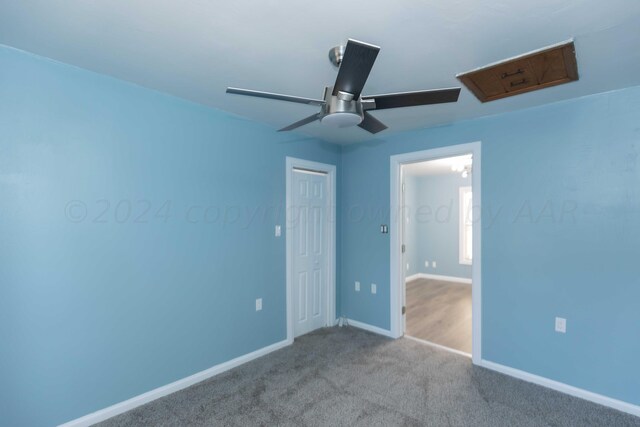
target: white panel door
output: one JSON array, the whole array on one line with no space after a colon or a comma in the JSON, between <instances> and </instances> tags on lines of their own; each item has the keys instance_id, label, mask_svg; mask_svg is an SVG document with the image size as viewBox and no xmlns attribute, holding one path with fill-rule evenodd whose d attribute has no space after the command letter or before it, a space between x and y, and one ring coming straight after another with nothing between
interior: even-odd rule
<instances>
[{"instance_id":1,"label":"white panel door","mask_svg":"<svg viewBox=\"0 0 640 427\"><path fill-rule=\"evenodd\" d=\"M294 336L296 337L322 327L326 326L327 300L327 271L328 267L327 248L327 216L328 209L327 186L328 178L325 174L311 173L294 170L293 175L292 197L293 219L292 229L293 237L293 286Z\"/></svg>"}]
</instances>

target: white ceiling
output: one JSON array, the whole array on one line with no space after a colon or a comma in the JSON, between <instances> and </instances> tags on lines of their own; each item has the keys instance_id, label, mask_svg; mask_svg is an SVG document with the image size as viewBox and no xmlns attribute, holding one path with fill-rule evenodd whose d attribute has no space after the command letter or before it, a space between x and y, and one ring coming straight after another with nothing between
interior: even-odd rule
<instances>
[{"instance_id":1,"label":"white ceiling","mask_svg":"<svg viewBox=\"0 0 640 427\"><path fill-rule=\"evenodd\" d=\"M574 37L581 81L482 105L468 90L463 89L458 103L380 111L373 114L391 128L374 137L383 138L391 132L420 128L507 111L640 84L640 0L541 0L526 2L503 0L376 0L362 1L238 0L218 1L196 0L0 0L0 43L113 76L237 114L278 128L314 113L317 107L224 94L226 85L318 98L324 86L334 82L337 73L326 57L329 49L350 37L378 45L382 48L363 93L370 94L459 86L455 74ZM304 133L336 142L354 142L372 138L360 128L328 129L316 123L300 129Z\"/></svg>"},{"instance_id":2,"label":"white ceiling","mask_svg":"<svg viewBox=\"0 0 640 427\"><path fill-rule=\"evenodd\" d=\"M453 174L460 174L460 172L456 172L452 170L452 166L463 166L472 165L472 155L463 155L461 156L457 156L408 164L403 166L403 172L405 176L427 176Z\"/></svg>"}]
</instances>

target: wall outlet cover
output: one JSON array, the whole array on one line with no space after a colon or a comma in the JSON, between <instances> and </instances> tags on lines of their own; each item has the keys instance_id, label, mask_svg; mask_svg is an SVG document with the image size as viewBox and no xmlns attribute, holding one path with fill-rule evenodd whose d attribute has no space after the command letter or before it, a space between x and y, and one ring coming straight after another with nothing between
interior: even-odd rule
<instances>
[{"instance_id":1,"label":"wall outlet cover","mask_svg":"<svg viewBox=\"0 0 640 427\"><path fill-rule=\"evenodd\" d=\"M432 263L432 267L435 269L437 266L436 261L433 261Z\"/></svg>"},{"instance_id":2,"label":"wall outlet cover","mask_svg":"<svg viewBox=\"0 0 640 427\"><path fill-rule=\"evenodd\" d=\"M280 225L276 225L275 228L275 235L276 237L280 237L281 235L281 227Z\"/></svg>"},{"instance_id":3,"label":"wall outlet cover","mask_svg":"<svg viewBox=\"0 0 640 427\"><path fill-rule=\"evenodd\" d=\"M355 283L355 291L358 292L360 291L360 283L361 282L357 281Z\"/></svg>"},{"instance_id":4,"label":"wall outlet cover","mask_svg":"<svg viewBox=\"0 0 640 427\"><path fill-rule=\"evenodd\" d=\"M375 284L371 284L371 292L372 294L376 294L377 292L377 285Z\"/></svg>"},{"instance_id":5,"label":"wall outlet cover","mask_svg":"<svg viewBox=\"0 0 640 427\"><path fill-rule=\"evenodd\" d=\"M261 311L262 309L262 298L258 298L257 300L256 298L255 305L256 311Z\"/></svg>"},{"instance_id":6,"label":"wall outlet cover","mask_svg":"<svg viewBox=\"0 0 640 427\"><path fill-rule=\"evenodd\" d=\"M555 320L555 331L561 333L566 333L566 319L564 318L556 317Z\"/></svg>"},{"instance_id":7,"label":"wall outlet cover","mask_svg":"<svg viewBox=\"0 0 640 427\"><path fill-rule=\"evenodd\" d=\"M425 267L429 267L429 261L425 261Z\"/></svg>"}]
</instances>

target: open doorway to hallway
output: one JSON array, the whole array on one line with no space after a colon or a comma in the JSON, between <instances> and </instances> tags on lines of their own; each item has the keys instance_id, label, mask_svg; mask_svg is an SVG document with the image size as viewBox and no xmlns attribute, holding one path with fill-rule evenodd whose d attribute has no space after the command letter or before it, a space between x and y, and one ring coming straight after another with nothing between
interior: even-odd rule
<instances>
[{"instance_id":1,"label":"open doorway to hallway","mask_svg":"<svg viewBox=\"0 0 640 427\"><path fill-rule=\"evenodd\" d=\"M472 274L473 252L472 187L473 159L471 154L459 155L401 165L403 218L402 234L403 246L402 264L405 278L405 336L470 355L472 351Z\"/></svg>"}]
</instances>

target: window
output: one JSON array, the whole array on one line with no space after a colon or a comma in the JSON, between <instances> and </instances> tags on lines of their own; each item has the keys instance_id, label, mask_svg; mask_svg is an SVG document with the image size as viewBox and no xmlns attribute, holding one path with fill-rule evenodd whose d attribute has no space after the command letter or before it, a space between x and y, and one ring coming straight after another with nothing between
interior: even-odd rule
<instances>
[{"instance_id":1,"label":"window","mask_svg":"<svg viewBox=\"0 0 640 427\"><path fill-rule=\"evenodd\" d=\"M459 260L460 264L472 264L472 233L473 217L472 194L471 187L467 186L468 187L460 187L459 196L460 217L459 234Z\"/></svg>"}]
</instances>

